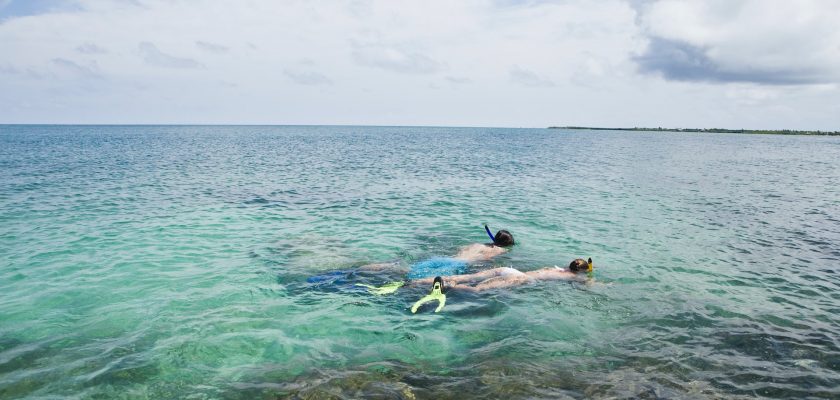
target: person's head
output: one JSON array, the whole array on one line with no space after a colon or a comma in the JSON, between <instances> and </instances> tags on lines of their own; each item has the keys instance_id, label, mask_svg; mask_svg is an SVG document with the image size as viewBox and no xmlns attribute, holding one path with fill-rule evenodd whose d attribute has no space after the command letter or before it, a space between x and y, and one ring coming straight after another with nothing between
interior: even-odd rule
<instances>
[{"instance_id":1,"label":"person's head","mask_svg":"<svg viewBox=\"0 0 840 400\"><path fill-rule=\"evenodd\" d=\"M572 261L569 265L569 271L576 273L585 272L591 272L592 262L591 258L584 260L579 258Z\"/></svg>"},{"instance_id":2,"label":"person's head","mask_svg":"<svg viewBox=\"0 0 840 400\"><path fill-rule=\"evenodd\" d=\"M511 246L515 244L514 239L512 235L509 231L505 230L499 230L494 236L494 240L493 244L497 246L504 247Z\"/></svg>"}]
</instances>

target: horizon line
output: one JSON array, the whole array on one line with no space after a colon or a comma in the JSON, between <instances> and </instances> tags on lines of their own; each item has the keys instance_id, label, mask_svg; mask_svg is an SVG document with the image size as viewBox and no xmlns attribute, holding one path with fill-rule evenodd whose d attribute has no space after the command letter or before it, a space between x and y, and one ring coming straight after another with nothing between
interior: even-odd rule
<instances>
[{"instance_id":1,"label":"horizon line","mask_svg":"<svg viewBox=\"0 0 840 400\"><path fill-rule=\"evenodd\" d=\"M494 126L442 125L378 125L356 124L292 124L250 123L0 123L0 126L259 126L292 127L317 127L321 126L326 127L405 127L428 128L478 128L501 129L549 129L551 126L537 127Z\"/></svg>"},{"instance_id":2,"label":"horizon line","mask_svg":"<svg viewBox=\"0 0 840 400\"><path fill-rule=\"evenodd\" d=\"M552 125L540 127L506 126L428 125L377 125L355 124L282 124L260 123L0 123L0 126L123 126L149 127L154 126L178 126L183 127L190 126L267 127L363 127L386 128L432 128L481 129L538 129L571 130L620 131L668 131L717 130L751 132L777 132L787 131L792 132L813 132L840 133L840 130L804 129L777 128L769 129L741 128L672 128L636 126L632 127L603 127L580 125Z\"/></svg>"}]
</instances>

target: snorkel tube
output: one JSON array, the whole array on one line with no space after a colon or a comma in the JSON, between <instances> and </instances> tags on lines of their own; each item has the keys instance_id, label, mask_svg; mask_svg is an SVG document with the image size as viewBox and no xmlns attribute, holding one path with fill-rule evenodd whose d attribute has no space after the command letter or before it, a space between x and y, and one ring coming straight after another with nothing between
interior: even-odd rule
<instances>
[{"instance_id":1,"label":"snorkel tube","mask_svg":"<svg viewBox=\"0 0 840 400\"><path fill-rule=\"evenodd\" d=\"M490 229L489 229L487 224L485 224L484 227L487 234L490 238L493 243L495 244L496 242L496 240Z\"/></svg>"}]
</instances>

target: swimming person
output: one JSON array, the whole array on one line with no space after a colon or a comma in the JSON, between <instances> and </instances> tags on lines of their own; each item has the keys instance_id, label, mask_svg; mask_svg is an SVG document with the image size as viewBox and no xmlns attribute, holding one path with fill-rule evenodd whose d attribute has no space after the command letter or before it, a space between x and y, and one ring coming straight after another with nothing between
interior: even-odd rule
<instances>
[{"instance_id":1,"label":"swimming person","mask_svg":"<svg viewBox=\"0 0 840 400\"><path fill-rule=\"evenodd\" d=\"M492 242L483 244L477 243L463 247L454 258L460 260L467 262L486 261L506 252L508 247L512 246L516 243L511 233L506 230L500 230L494 235L491 234L489 228L485 224L485 229Z\"/></svg>"},{"instance_id":2,"label":"swimming person","mask_svg":"<svg viewBox=\"0 0 840 400\"><path fill-rule=\"evenodd\" d=\"M423 285L432 283L433 287L431 292L417 301L411 308L411 313L416 313L421 306L426 303L437 301L438 305L434 312L441 312L446 302L446 292L452 289L474 292L480 292L485 290L506 288L543 281L568 280L592 282L591 276L594 266L591 258L584 260L579 258L572 261L567 269L562 269L556 266L538 269L533 271L523 272L511 267L495 268L471 274L460 274L447 277L448 290L444 290L444 279L440 277L415 279L409 282L401 281L395 281L379 287L367 284L355 284L356 287L365 288L369 293L380 296L391 294L404 287ZM583 273L587 274L584 278Z\"/></svg>"},{"instance_id":3,"label":"swimming person","mask_svg":"<svg viewBox=\"0 0 840 400\"><path fill-rule=\"evenodd\" d=\"M507 248L515 244L514 238L510 232L506 230L499 230L494 236L486 224L484 227L486 232L491 239L491 243L477 243L463 247L459 251L454 257L437 257L416 263L411 266L407 276L410 280L439 276L448 276L466 273L468 264L472 262L482 261L486 261L506 252Z\"/></svg>"},{"instance_id":4,"label":"swimming person","mask_svg":"<svg viewBox=\"0 0 840 400\"><path fill-rule=\"evenodd\" d=\"M435 257L412 264L407 272L403 269L408 280L413 280L438 276L448 276L466 273L469 263L489 260L506 252L507 248L515 244L513 236L509 231L503 229L493 235L488 227L484 225L485 231L491 239L491 243L477 243L462 247L454 257ZM358 272L375 272L400 271L400 262L387 262L363 265L355 269L334 271L307 278L307 282L322 285L346 285L353 286L348 279Z\"/></svg>"},{"instance_id":5,"label":"swimming person","mask_svg":"<svg viewBox=\"0 0 840 400\"><path fill-rule=\"evenodd\" d=\"M411 312L415 314L422 305L429 302L438 301L438 305L434 312L440 312L446 303L446 292L452 289L474 292L480 292L484 290L514 287L539 281L564 280L589 281L589 277L583 278L580 273L591 273L593 269L592 258L587 260L579 259L573 260L567 269L561 269L556 266L533 271L523 272L509 267L492 269L472 274L464 274L447 277L448 290L444 290L444 281L440 276L415 280L410 282L410 286L433 283L433 288L429 295L423 297L411 306ZM392 293L406 285L406 282L393 282L381 287L367 286L371 294L384 295Z\"/></svg>"},{"instance_id":6,"label":"swimming person","mask_svg":"<svg viewBox=\"0 0 840 400\"><path fill-rule=\"evenodd\" d=\"M450 276L446 279L447 289L463 290L473 292L480 292L486 290L512 287L540 281L561 280L575 280L582 281L587 279L582 273L592 272L593 268L592 259L584 260L579 258L572 261L567 269L562 269L558 267L548 267L532 271L522 272L512 267L495 268L472 274L466 274ZM420 285L432 283L430 278L412 280L411 285Z\"/></svg>"}]
</instances>

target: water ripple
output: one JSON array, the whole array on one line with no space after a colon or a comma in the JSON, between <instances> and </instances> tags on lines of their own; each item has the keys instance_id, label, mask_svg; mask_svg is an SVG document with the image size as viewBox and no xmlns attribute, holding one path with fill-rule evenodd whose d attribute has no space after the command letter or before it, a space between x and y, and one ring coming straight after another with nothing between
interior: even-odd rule
<instances>
[{"instance_id":1,"label":"water ripple","mask_svg":"<svg viewBox=\"0 0 840 400\"><path fill-rule=\"evenodd\" d=\"M840 217L840 144L838 138L498 129L382 127L0 126L0 398L82 397L217 398L700 398L840 398ZM485 240L482 223L513 231L518 244L510 253L472 269L511 265L524 269L564 264L574 257L591 256L596 262L595 284L547 283L487 294L451 293L444 313L412 315L408 308L426 289L411 288L386 297L305 282L310 275L377 262L394 262L398 269L428 257L450 255L465 244ZM360 282L375 284L402 277L398 272L353 275Z\"/></svg>"}]
</instances>

